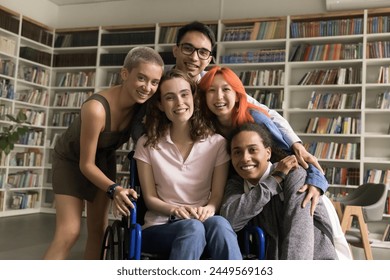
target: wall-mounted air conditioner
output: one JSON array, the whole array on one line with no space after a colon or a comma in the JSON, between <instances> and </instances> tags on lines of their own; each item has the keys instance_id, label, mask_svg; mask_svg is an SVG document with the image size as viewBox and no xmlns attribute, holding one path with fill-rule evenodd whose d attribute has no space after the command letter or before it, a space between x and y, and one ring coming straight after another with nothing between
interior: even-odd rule
<instances>
[{"instance_id":1,"label":"wall-mounted air conditioner","mask_svg":"<svg viewBox=\"0 0 390 280\"><path fill-rule=\"evenodd\" d=\"M326 0L326 8L328 11L337 10L343 10L358 9L375 8L386 7L390 7L390 0Z\"/></svg>"}]
</instances>

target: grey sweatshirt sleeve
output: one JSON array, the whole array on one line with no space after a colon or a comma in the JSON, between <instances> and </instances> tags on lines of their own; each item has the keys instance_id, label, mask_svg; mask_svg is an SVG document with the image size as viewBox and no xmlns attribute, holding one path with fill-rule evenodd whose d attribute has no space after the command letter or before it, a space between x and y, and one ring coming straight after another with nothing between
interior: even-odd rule
<instances>
[{"instance_id":1,"label":"grey sweatshirt sleeve","mask_svg":"<svg viewBox=\"0 0 390 280\"><path fill-rule=\"evenodd\" d=\"M238 176L236 176L229 179L225 191L222 205L219 213L226 218L231 224L234 230L237 231L241 230L249 221L260 213L265 205L270 201L272 197L280 192L281 188L274 177L270 176L247 193L244 192L244 180Z\"/></svg>"}]
</instances>

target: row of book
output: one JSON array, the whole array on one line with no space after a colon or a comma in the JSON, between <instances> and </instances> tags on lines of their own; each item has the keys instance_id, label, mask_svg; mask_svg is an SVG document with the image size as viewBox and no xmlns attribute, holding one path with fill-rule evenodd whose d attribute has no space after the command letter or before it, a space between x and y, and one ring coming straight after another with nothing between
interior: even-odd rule
<instances>
[{"instance_id":1,"label":"row of book","mask_svg":"<svg viewBox=\"0 0 390 280\"><path fill-rule=\"evenodd\" d=\"M18 34L19 30L19 20L13 15L1 9L0 10L0 27L16 34Z\"/></svg>"},{"instance_id":2,"label":"row of book","mask_svg":"<svg viewBox=\"0 0 390 280\"><path fill-rule=\"evenodd\" d=\"M44 86L48 86L49 85L50 75L50 71L46 69L40 67L32 66L20 66L19 69L18 74L18 78L22 79L29 82Z\"/></svg>"},{"instance_id":3,"label":"row of book","mask_svg":"<svg viewBox=\"0 0 390 280\"><path fill-rule=\"evenodd\" d=\"M362 34L363 30L363 17L357 17L355 18L347 18L335 19L312 21L300 21L302 22L295 21L291 22L290 28L291 32L291 38L317 37L330 36L338 36L351 35Z\"/></svg>"},{"instance_id":4,"label":"row of book","mask_svg":"<svg viewBox=\"0 0 390 280\"><path fill-rule=\"evenodd\" d=\"M49 94L47 90L35 89L31 88L29 89L16 91L15 100L32 104L43 106L48 106L49 104Z\"/></svg>"},{"instance_id":5,"label":"row of book","mask_svg":"<svg viewBox=\"0 0 390 280\"><path fill-rule=\"evenodd\" d=\"M85 53L69 53L55 54L54 56L53 63L53 67L86 67L90 66L92 67L96 67L97 57L97 56L96 52L87 52Z\"/></svg>"},{"instance_id":6,"label":"row of book","mask_svg":"<svg viewBox=\"0 0 390 280\"><path fill-rule=\"evenodd\" d=\"M367 22L367 33L385 33L390 32L390 16L383 15L379 16L376 16L368 17Z\"/></svg>"},{"instance_id":7,"label":"row of book","mask_svg":"<svg viewBox=\"0 0 390 280\"><path fill-rule=\"evenodd\" d=\"M0 97L4 98L13 99L14 95L14 85L9 81L11 80L0 78Z\"/></svg>"},{"instance_id":8,"label":"row of book","mask_svg":"<svg viewBox=\"0 0 390 280\"><path fill-rule=\"evenodd\" d=\"M129 186L130 184L130 179L128 175L125 175L121 176L117 176L116 179L116 183L120 185L121 186Z\"/></svg>"},{"instance_id":9,"label":"row of book","mask_svg":"<svg viewBox=\"0 0 390 280\"><path fill-rule=\"evenodd\" d=\"M127 156L128 155L116 155L116 168L117 172L129 171L130 166L130 162Z\"/></svg>"},{"instance_id":10,"label":"row of book","mask_svg":"<svg viewBox=\"0 0 390 280\"><path fill-rule=\"evenodd\" d=\"M92 71L88 72L81 71L79 72L70 72L62 73L58 75L57 84L58 87L94 87L95 83L95 78L96 72Z\"/></svg>"},{"instance_id":11,"label":"row of book","mask_svg":"<svg viewBox=\"0 0 390 280\"><path fill-rule=\"evenodd\" d=\"M260 70L242 71L238 73L238 75L242 82L245 86L282 86L284 85L285 73L283 69L266 69L264 70Z\"/></svg>"},{"instance_id":12,"label":"row of book","mask_svg":"<svg viewBox=\"0 0 390 280\"><path fill-rule=\"evenodd\" d=\"M390 67L388 66L380 66L379 68L379 72L378 76L377 83L383 84L386 83L390 83Z\"/></svg>"},{"instance_id":13,"label":"row of book","mask_svg":"<svg viewBox=\"0 0 390 280\"><path fill-rule=\"evenodd\" d=\"M311 143L305 143L304 146L308 152L315 156L319 159L344 160L356 160L360 158L360 143L348 143L326 142L315 142Z\"/></svg>"},{"instance_id":14,"label":"row of book","mask_svg":"<svg viewBox=\"0 0 390 280\"><path fill-rule=\"evenodd\" d=\"M52 46L53 38L53 33L31 22L24 20L22 26L22 36L30 39L43 44L51 47Z\"/></svg>"},{"instance_id":15,"label":"row of book","mask_svg":"<svg viewBox=\"0 0 390 280\"><path fill-rule=\"evenodd\" d=\"M275 109L281 109L284 98L284 91L283 89L277 90L264 90L258 89L254 91L248 91L247 93L253 97L256 100L262 104L266 105L268 108Z\"/></svg>"},{"instance_id":16,"label":"row of book","mask_svg":"<svg viewBox=\"0 0 390 280\"><path fill-rule=\"evenodd\" d=\"M53 102L53 107L69 107L73 108L75 107L79 108L93 93L92 91L87 91L85 92L64 92L56 93Z\"/></svg>"},{"instance_id":17,"label":"row of book","mask_svg":"<svg viewBox=\"0 0 390 280\"><path fill-rule=\"evenodd\" d=\"M164 26L160 28L159 35L159 43L171 44L176 43L176 39L178 30L182 27L180 26ZM216 24L207 24L208 27L212 30L214 34L218 34L218 25Z\"/></svg>"},{"instance_id":18,"label":"row of book","mask_svg":"<svg viewBox=\"0 0 390 280\"><path fill-rule=\"evenodd\" d=\"M3 36L0 35L0 52L1 52L14 56L16 52L16 42L14 39Z\"/></svg>"},{"instance_id":19,"label":"row of book","mask_svg":"<svg viewBox=\"0 0 390 280\"><path fill-rule=\"evenodd\" d=\"M337 43L332 43L330 44L317 44L319 45L305 44L295 45L292 50L289 60L292 61L316 61L339 60L362 59L363 49L363 43L351 43L347 44Z\"/></svg>"},{"instance_id":20,"label":"row of book","mask_svg":"<svg viewBox=\"0 0 390 280\"><path fill-rule=\"evenodd\" d=\"M334 85L355 84L360 84L362 80L362 73L361 68L355 67L350 67L346 68L340 67L341 68L325 69L317 69L311 70L305 73L298 83L298 85Z\"/></svg>"},{"instance_id":21,"label":"row of book","mask_svg":"<svg viewBox=\"0 0 390 280\"><path fill-rule=\"evenodd\" d=\"M159 43L164 43L169 44L176 43L176 39L178 30L180 27L174 26L176 27L162 27L160 30L159 39Z\"/></svg>"},{"instance_id":22,"label":"row of book","mask_svg":"<svg viewBox=\"0 0 390 280\"><path fill-rule=\"evenodd\" d=\"M3 211L4 203L5 192L4 191L0 191L0 212ZM0 174L0 184L1 182L0 188L1 188L3 180L4 175L5 176L4 174Z\"/></svg>"},{"instance_id":23,"label":"row of book","mask_svg":"<svg viewBox=\"0 0 390 280\"><path fill-rule=\"evenodd\" d=\"M125 45L146 44L154 44L155 40L155 29L151 30L137 30L117 32L107 33L103 33L101 39L101 46L121 45Z\"/></svg>"},{"instance_id":24,"label":"row of book","mask_svg":"<svg viewBox=\"0 0 390 280\"><path fill-rule=\"evenodd\" d=\"M389 189L390 187L390 169L385 170L377 169L371 169L366 171L365 177L364 181L367 183L381 183L385 184Z\"/></svg>"},{"instance_id":25,"label":"row of book","mask_svg":"<svg viewBox=\"0 0 390 280\"><path fill-rule=\"evenodd\" d=\"M56 34L55 39L54 47L57 48L73 47L92 46L96 46L98 43L98 38L99 34L98 31L79 31L77 32ZM102 39L103 41L104 35L104 34L103 34Z\"/></svg>"},{"instance_id":26,"label":"row of book","mask_svg":"<svg viewBox=\"0 0 390 280\"><path fill-rule=\"evenodd\" d=\"M48 66L51 66L51 54L43 51L40 51L30 47L20 47L20 50L19 57L28 60Z\"/></svg>"},{"instance_id":27,"label":"row of book","mask_svg":"<svg viewBox=\"0 0 390 280\"><path fill-rule=\"evenodd\" d=\"M286 34L286 21L260 21L254 23L250 25L238 26L226 26L224 32L222 36L222 41L236 41L257 40L261 40L278 39L285 38Z\"/></svg>"},{"instance_id":28,"label":"row of book","mask_svg":"<svg viewBox=\"0 0 390 280\"><path fill-rule=\"evenodd\" d=\"M10 209L28 209L35 208L37 204L39 201L39 193L30 191L28 192L13 192L11 198L10 205Z\"/></svg>"},{"instance_id":29,"label":"row of book","mask_svg":"<svg viewBox=\"0 0 390 280\"><path fill-rule=\"evenodd\" d=\"M3 75L12 77L14 75L15 67L15 63L13 61L9 60L5 60L0 57L0 74Z\"/></svg>"},{"instance_id":30,"label":"row of book","mask_svg":"<svg viewBox=\"0 0 390 280\"><path fill-rule=\"evenodd\" d=\"M390 241L390 225L387 225L385 232L384 232L382 241ZM390 214L390 195L388 198L387 196L385 207L385 214Z\"/></svg>"},{"instance_id":31,"label":"row of book","mask_svg":"<svg viewBox=\"0 0 390 280\"><path fill-rule=\"evenodd\" d=\"M53 114L52 122L52 126L59 127L67 127L73 122L75 118L79 116L79 113L77 112L57 112Z\"/></svg>"},{"instance_id":32,"label":"row of book","mask_svg":"<svg viewBox=\"0 0 390 280\"><path fill-rule=\"evenodd\" d=\"M368 42L367 45L367 57L370 58L390 58L390 41L377 41L375 42Z\"/></svg>"},{"instance_id":33,"label":"row of book","mask_svg":"<svg viewBox=\"0 0 390 280\"><path fill-rule=\"evenodd\" d=\"M128 53L114 53L110 54L101 54L100 59L100 66L122 66L124 61L127 54Z\"/></svg>"},{"instance_id":34,"label":"row of book","mask_svg":"<svg viewBox=\"0 0 390 280\"><path fill-rule=\"evenodd\" d=\"M42 154L40 150L34 148L30 148L26 151L22 152L16 152L12 157L11 155L9 164L10 166L31 167L37 167L42 166L43 161L42 160Z\"/></svg>"},{"instance_id":35,"label":"row of book","mask_svg":"<svg viewBox=\"0 0 390 280\"><path fill-rule=\"evenodd\" d=\"M45 111L41 111L28 109L20 109L26 116L27 117L26 122L32 125L39 126L43 126L45 125L46 115Z\"/></svg>"},{"instance_id":36,"label":"row of book","mask_svg":"<svg viewBox=\"0 0 390 280\"><path fill-rule=\"evenodd\" d=\"M56 144L58 139L61 135L63 133L54 133L54 134L51 139L51 140L47 142L47 146L51 148L54 148Z\"/></svg>"},{"instance_id":37,"label":"row of book","mask_svg":"<svg viewBox=\"0 0 390 280\"><path fill-rule=\"evenodd\" d=\"M254 25L250 25L248 26L234 26L230 27L226 26L223 33L222 37L222 41L237 41L256 40L252 38L253 26Z\"/></svg>"},{"instance_id":38,"label":"row of book","mask_svg":"<svg viewBox=\"0 0 390 280\"><path fill-rule=\"evenodd\" d=\"M326 134L361 134L361 118L345 117L338 116L338 117L329 118L327 117L318 117L310 118L306 127L305 133Z\"/></svg>"},{"instance_id":39,"label":"row of book","mask_svg":"<svg viewBox=\"0 0 390 280\"><path fill-rule=\"evenodd\" d=\"M324 173L327 180L329 184L338 185L344 185L357 186L359 185L360 177L360 170L359 168L345 167L324 167Z\"/></svg>"},{"instance_id":40,"label":"row of book","mask_svg":"<svg viewBox=\"0 0 390 280\"><path fill-rule=\"evenodd\" d=\"M378 93L377 96L376 108L381 109L390 109L390 91L388 90L387 90L384 92Z\"/></svg>"},{"instance_id":41,"label":"row of book","mask_svg":"<svg viewBox=\"0 0 390 280\"><path fill-rule=\"evenodd\" d=\"M43 146L44 138L44 132L43 130L39 130L31 129L28 131L23 135L19 138L18 144L24 145L39 146Z\"/></svg>"},{"instance_id":42,"label":"row of book","mask_svg":"<svg viewBox=\"0 0 390 280\"><path fill-rule=\"evenodd\" d=\"M361 109L361 93L360 91L353 93L334 93L336 92L328 93L326 92L324 93L312 91L311 97L307 107L309 109L338 109L336 110L343 109Z\"/></svg>"},{"instance_id":43,"label":"row of book","mask_svg":"<svg viewBox=\"0 0 390 280\"><path fill-rule=\"evenodd\" d=\"M236 52L229 54L223 55L219 58L222 64L239 63L257 63L280 62L285 62L285 49L262 49L258 50L241 52Z\"/></svg>"},{"instance_id":44,"label":"row of book","mask_svg":"<svg viewBox=\"0 0 390 280\"><path fill-rule=\"evenodd\" d=\"M8 182L10 188L38 188L41 177L41 174L31 171L19 171L21 172L12 173L8 174L8 179L7 184Z\"/></svg>"},{"instance_id":45,"label":"row of book","mask_svg":"<svg viewBox=\"0 0 390 280\"><path fill-rule=\"evenodd\" d=\"M122 80L121 75L119 71L114 71L116 72L108 72L107 75L107 80L106 84L109 88L110 87L121 84L122 82Z\"/></svg>"},{"instance_id":46,"label":"row of book","mask_svg":"<svg viewBox=\"0 0 390 280\"><path fill-rule=\"evenodd\" d=\"M6 121L10 120L5 116L13 114L12 113L12 107L10 105L6 104L0 104L0 120L8 120Z\"/></svg>"}]
</instances>

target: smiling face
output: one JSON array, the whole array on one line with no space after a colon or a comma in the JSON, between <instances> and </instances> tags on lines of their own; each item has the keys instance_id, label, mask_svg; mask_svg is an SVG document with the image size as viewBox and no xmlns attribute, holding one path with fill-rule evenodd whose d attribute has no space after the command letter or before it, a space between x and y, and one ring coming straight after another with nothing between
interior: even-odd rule
<instances>
[{"instance_id":1,"label":"smiling face","mask_svg":"<svg viewBox=\"0 0 390 280\"><path fill-rule=\"evenodd\" d=\"M199 75L209 64L213 58L211 56L205 60L200 59L198 55L197 51L195 51L190 55L183 54L181 50L181 44L187 44L198 49L212 50L212 44L210 40L207 36L200 32L196 31L190 31L184 35L179 43L179 46L173 46L173 53L176 60L176 68L186 73L190 76L196 81L200 78Z\"/></svg>"},{"instance_id":2,"label":"smiling face","mask_svg":"<svg viewBox=\"0 0 390 280\"><path fill-rule=\"evenodd\" d=\"M260 179L266 171L268 166L268 160L271 156L271 149L264 146L263 141L259 135L259 134L254 131L241 131L232 138L231 145L231 158L232 164L237 173L243 178L247 180L252 184L257 184Z\"/></svg>"},{"instance_id":3,"label":"smiling face","mask_svg":"<svg viewBox=\"0 0 390 280\"><path fill-rule=\"evenodd\" d=\"M159 107L161 111L165 112L166 116L172 123L176 124L183 123L187 123L193 114L194 110L194 102L190 84L185 80L181 78L173 78L165 81L160 85L160 102Z\"/></svg>"},{"instance_id":4,"label":"smiling face","mask_svg":"<svg viewBox=\"0 0 390 280\"><path fill-rule=\"evenodd\" d=\"M215 114L221 123L226 123L227 121L231 121L232 116L232 112L235 106L237 101L237 97L236 93L228 83L227 83L222 74L216 74L214 79L210 86L206 92L206 100L207 106L213 114Z\"/></svg>"},{"instance_id":5,"label":"smiling face","mask_svg":"<svg viewBox=\"0 0 390 280\"><path fill-rule=\"evenodd\" d=\"M143 103L149 99L156 91L161 77L163 72L163 68L160 65L153 63L140 62L137 67L133 68L130 72L125 68L122 68L121 72L121 76L123 80L123 85L127 90L130 99L135 103Z\"/></svg>"}]
</instances>

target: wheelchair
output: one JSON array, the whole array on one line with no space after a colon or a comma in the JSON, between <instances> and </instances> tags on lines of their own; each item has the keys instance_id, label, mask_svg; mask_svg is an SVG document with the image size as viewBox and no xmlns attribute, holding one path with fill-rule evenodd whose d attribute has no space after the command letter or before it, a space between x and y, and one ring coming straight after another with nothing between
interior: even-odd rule
<instances>
[{"instance_id":1,"label":"wheelchair","mask_svg":"<svg viewBox=\"0 0 390 280\"><path fill-rule=\"evenodd\" d=\"M102 245L100 257L103 260L130 260L153 259L163 259L167 257L150 254L143 252L141 247L142 239L142 230L143 218L146 212L146 207L141 195L137 201L133 201L134 208L130 209L130 215L115 220L106 228ZM248 225L239 233L240 246L242 253L244 259L265 259L265 235L263 230L257 226ZM136 162L133 156L135 151L132 151L127 155L130 162L130 187L136 189L140 194L140 185L136 166Z\"/></svg>"}]
</instances>

